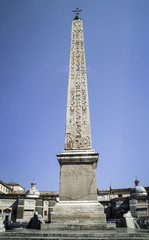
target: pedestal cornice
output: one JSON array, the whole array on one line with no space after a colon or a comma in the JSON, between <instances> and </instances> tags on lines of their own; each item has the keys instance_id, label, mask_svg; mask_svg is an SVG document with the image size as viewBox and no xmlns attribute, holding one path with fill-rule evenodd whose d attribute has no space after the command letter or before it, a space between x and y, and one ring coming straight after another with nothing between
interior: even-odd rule
<instances>
[{"instance_id":1,"label":"pedestal cornice","mask_svg":"<svg viewBox=\"0 0 149 240\"><path fill-rule=\"evenodd\" d=\"M65 150L67 151L62 151L62 153L61 154L57 154L57 158L61 166L61 164L91 164L96 163L97 165L99 154L100 153L95 153L94 150L79 151L77 150L78 151L68 150L69 151Z\"/></svg>"}]
</instances>

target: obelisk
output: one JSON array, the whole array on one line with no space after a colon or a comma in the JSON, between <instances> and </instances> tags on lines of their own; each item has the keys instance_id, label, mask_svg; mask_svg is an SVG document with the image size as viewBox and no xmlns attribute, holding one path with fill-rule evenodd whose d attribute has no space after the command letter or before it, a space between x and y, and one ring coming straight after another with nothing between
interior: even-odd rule
<instances>
[{"instance_id":1,"label":"obelisk","mask_svg":"<svg viewBox=\"0 0 149 240\"><path fill-rule=\"evenodd\" d=\"M72 23L71 42L70 54L69 73L68 91L67 108L66 126L65 143L65 150L76 150L74 151L83 150L91 150L91 133L90 129L89 108L88 98L87 83L86 69L85 58L84 43L83 32L83 25L77 11L77 15Z\"/></svg>"},{"instance_id":2,"label":"obelisk","mask_svg":"<svg viewBox=\"0 0 149 240\"><path fill-rule=\"evenodd\" d=\"M105 229L106 221L103 207L97 200L96 168L99 154L92 150L91 145L91 133L90 128L89 107L86 70L83 30L83 25L79 15L80 10L76 9L76 16L72 23L69 71L67 107L66 124L65 145L65 149L62 153L57 155L58 160L60 164L60 188L59 193L60 201L54 206L51 221L52 223L59 224L60 229Z\"/></svg>"}]
</instances>

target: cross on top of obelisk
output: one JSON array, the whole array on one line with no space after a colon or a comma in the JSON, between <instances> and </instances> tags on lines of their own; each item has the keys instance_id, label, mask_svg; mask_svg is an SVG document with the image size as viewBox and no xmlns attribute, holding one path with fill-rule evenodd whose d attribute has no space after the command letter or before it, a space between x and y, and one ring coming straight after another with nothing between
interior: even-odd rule
<instances>
[{"instance_id":1,"label":"cross on top of obelisk","mask_svg":"<svg viewBox=\"0 0 149 240\"><path fill-rule=\"evenodd\" d=\"M75 8L77 9L71 12L76 12L76 16L75 19L80 19L79 14L79 12L83 10L80 10L77 8Z\"/></svg>"}]
</instances>

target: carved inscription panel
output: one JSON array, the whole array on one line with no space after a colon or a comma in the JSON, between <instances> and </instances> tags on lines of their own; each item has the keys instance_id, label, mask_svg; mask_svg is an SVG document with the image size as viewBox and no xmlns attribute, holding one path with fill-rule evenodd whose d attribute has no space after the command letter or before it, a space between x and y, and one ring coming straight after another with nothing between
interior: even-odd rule
<instances>
[{"instance_id":1,"label":"carved inscription panel","mask_svg":"<svg viewBox=\"0 0 149 240\"><path fill-rule=\"evenodd\" d=\"M61 168L60 190L60 200L62 201L73 200L73 201L90 200L97 201L97 194L96 175L96 167L95 169L90 165L77 165L73 164L75 165L63 165Z\"/></svg>"},{"instance_id":2,"label":"carved inscription panel","mask_svg":"<svg viewBox=\"0 0 149 240\"><path fill-rule=\"evenodd\" d=\"M74 20L72 24L71 43L70 53L69 76L68 88L67 111L66 128L65 145L65 149L70 149L74 150L81 149L91 149L91 135L90 130L89 107L88 98L87 83L86 70L85 57L84 44L83 31L83 27L82 22L79 18L79 20Z\"/></svg>"}]
</instances>

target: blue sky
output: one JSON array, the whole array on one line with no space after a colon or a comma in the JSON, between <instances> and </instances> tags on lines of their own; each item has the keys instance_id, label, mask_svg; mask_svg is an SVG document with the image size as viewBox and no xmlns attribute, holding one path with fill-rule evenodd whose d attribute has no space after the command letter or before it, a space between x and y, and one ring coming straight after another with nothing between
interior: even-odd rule
<instances>
[{"instance_id":1,"label":"blue sky","mask_svg":"<svg viewBox=\"0 0 149 240\"><path fill-rule=\"evenodd\" d=\"M83 21L89 98L92 141L92 146L95 151L100 153L97 171L97 187L101 189L108 189L111 183L113 188L133 187L136 175L143 186L148 186L149 150L149 16L148 12L149 6L149 0L64 0L0 0L0 117L0 152L1 170L0 179L5 182L14 181L28 189L34 177L39 190L59 191L59 180L60 168L56 157L64 148L67 95L71 25L75 14L71 12L77 7L83 10L80 15Z\"/></svg>"}]
</instances>

